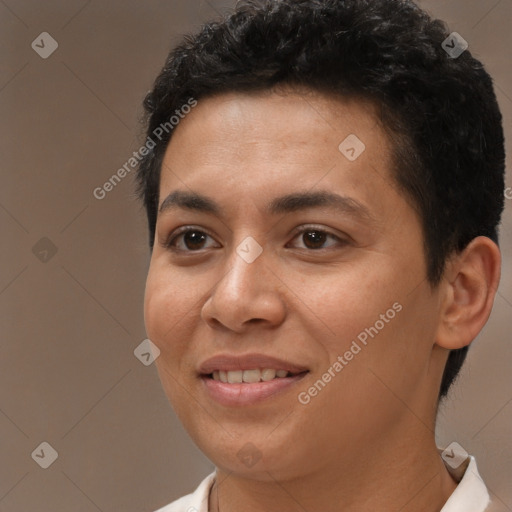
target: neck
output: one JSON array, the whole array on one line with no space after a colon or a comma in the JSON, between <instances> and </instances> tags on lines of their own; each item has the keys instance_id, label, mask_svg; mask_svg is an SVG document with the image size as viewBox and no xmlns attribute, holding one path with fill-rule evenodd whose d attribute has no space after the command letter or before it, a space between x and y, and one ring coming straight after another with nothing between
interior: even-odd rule
<instances>
[{"instance_id":1,"label":"neck","mask_svg":"<svg viewBox=\"0 0 512 512\"><path fill-rule=\"evenodd\" d=\"M446 469L439 455L430 431L420 442L416 435L410 435L391 446L379 439L379 446L385 446L376 453L374 449L360 450L348 457L338 458L337 463L326 466L315 472L310 472L282 482L274 478L271 470L266 472L266 478L260 477L254 479L218 469L216 481L209 498L209 512L233 512L241 510L245 512L283 512L303 512L307 510L329 510L335 512L359 512L363 510L414 512L439 512L457 485Z\"/></svg>"}]
</instances>

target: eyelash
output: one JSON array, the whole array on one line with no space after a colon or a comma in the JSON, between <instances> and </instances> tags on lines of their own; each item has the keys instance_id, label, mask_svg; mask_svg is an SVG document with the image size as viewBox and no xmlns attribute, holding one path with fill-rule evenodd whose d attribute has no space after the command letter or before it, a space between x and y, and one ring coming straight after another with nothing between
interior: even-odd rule
<instances>
[{"instance_id":1,"label":"eyelash","mask_svg":"<svg viewBox=\"0 0 512 512\"><path fill-rule=\"evenodd\" d=\"M176 232L172 233L168 240L163 244L164 248L169 249L175 252L188 253L199 253L203 251L203 248L198 250L182 249L176 248L175 241L181 236L191 232L195 232L213 238L208 232L193 226L185 226L178 229ZM312 232L319 233L336 240L340 245L346 245L349 240L343 239L324 229L318 226L310 225L312 226L307 226L295 231L292 240L293 240L303 234ZM300 249L317 252L328 249L331 247L324 247L317 249L310 249L306 247Z\"/></svg>"}]
</instances>

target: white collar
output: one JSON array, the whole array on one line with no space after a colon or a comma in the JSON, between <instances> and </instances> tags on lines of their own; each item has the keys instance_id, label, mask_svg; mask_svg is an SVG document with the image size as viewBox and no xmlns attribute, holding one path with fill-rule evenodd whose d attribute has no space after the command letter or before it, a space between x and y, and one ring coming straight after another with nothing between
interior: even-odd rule
<instances>
[{"instance_id":1,"label":"white collar","mask_svg":"<svg viewBox=\"0 0 512 512\"><path fill-rule=\"evenodd\" d=\"M477 467L475 458L469 455L464 464L466 468L458 485L441 510L441 512L484 512L490 502L489 494L485 485L479 474ZM445 461L445 465L450 473L457 479L457 476Z\"/></svg>"},{"instance_id":2,"label":"white collar","mask_svg":"<svg viewBox=\"0 0 512 512\"><path fill-rule=\"evenodd\" d=\"M440 512L484 512L490 502L488 491L478 472L476 462L474 456L469 456L458 469L459 471L453 470L445 461L445 464L448 470L456 480L460 480L455 490L442 508ZM214 472L205 477L194 492L179 499L155 512L208 512L208 499L211 488L215 480L216 473ZM461 474L461 468L464 472Z\"/></svg>"}]
</instances>

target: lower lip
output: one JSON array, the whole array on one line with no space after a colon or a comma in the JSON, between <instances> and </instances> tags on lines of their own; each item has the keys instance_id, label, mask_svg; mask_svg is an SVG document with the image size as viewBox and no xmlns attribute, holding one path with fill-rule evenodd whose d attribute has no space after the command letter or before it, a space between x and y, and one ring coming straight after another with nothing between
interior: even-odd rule
<instances>
[{"instance_id":1,"label":"lower lip","mask_svg":"<svg viewBox=\"0 0 512 512\"><path fill-rule=\"evenodd\" d=\"M231 384L218 381L206 376L201 377L209 395L216 401L225 406L240 406L251 405L277 395L291 388L298 382L304 378L307 373L303 373L298 375L290 377L276 378L269 381L253 383L239 383Z\"/></svg>"}]
</instances>

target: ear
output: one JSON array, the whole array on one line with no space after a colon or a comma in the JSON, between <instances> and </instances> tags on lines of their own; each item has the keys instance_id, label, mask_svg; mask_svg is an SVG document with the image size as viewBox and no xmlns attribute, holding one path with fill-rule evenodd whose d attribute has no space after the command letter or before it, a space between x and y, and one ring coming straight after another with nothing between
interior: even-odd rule
<instances>
[{"instance_id":1,"label":"ear","mask_svg":"<svg viewBox=\"0 0 512 512\"><path fill-rule=\"evenodd\" d=\"M481 236L472 240L466 248L460 253L455 255L448 261L442 282L443 296L436 340L436 344L447 349L458 349L468 345L474 340L489 318L498 286L501 272L501 257L499 248L492 240L486 237Z\"/></svg>"}]
</instances>

